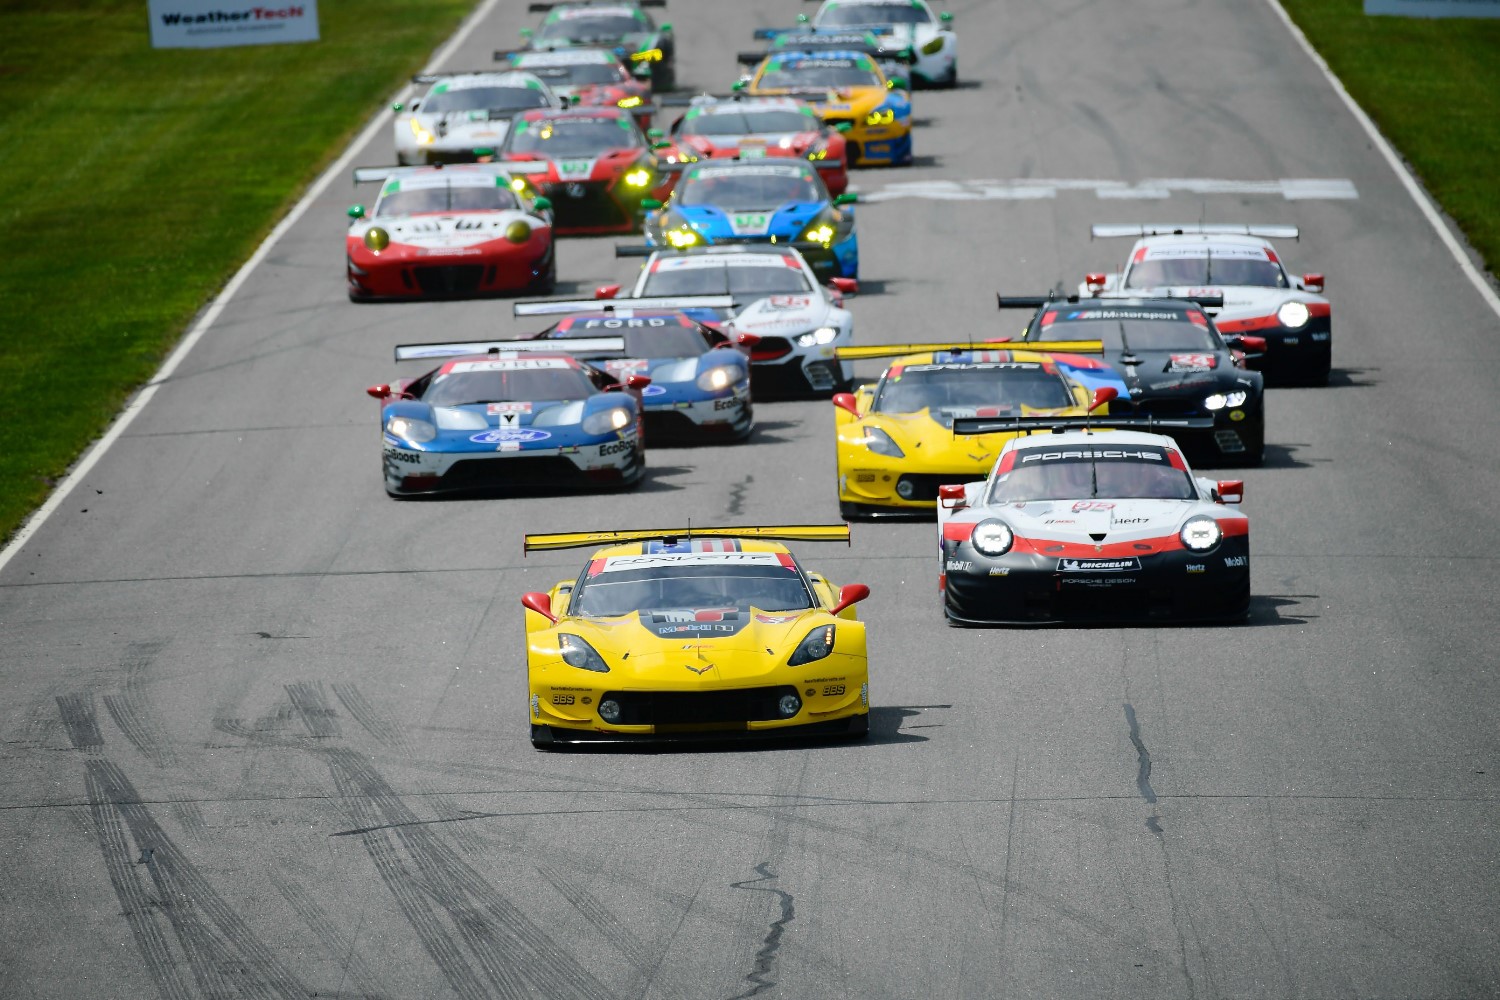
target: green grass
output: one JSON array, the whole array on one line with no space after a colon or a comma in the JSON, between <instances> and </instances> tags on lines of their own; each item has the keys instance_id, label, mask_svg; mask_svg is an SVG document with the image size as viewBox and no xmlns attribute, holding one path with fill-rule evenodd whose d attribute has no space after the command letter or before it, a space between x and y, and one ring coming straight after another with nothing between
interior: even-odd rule
<instances>
[{"instance_id":1,"label":"green grass","mask_svg":"<svg viewBox=\"0 0 1500 1000\"><path fill-rule=\"evenodd\" d=\"M0 538L8 537L88 443L102 432L132 391L151 376L187 326L354 133L454 29L476 0L324 0L319 4L322 42L203 50L152 50L144 0L0 0L0 107L5 109L5 141L0 146L0 218L10 246L0 280L6 327L0 338L0 382L9 391L0 430Z\"/></svg>"},{"instance_id":2,"label":"green grass","mask_svg":"<svg viewBox=\"0 0 1500 1000\"><path fill-rule=\"evenodd\" d=\"M1500 19L1427 19L1363 15L1362 0L1281 0L1286 9L1353 96L1412 167L1420 180L1452 217L1492 271L1500 257L1500 189L1494 181L1500 169Z\"/></svg>"}]
</instances>

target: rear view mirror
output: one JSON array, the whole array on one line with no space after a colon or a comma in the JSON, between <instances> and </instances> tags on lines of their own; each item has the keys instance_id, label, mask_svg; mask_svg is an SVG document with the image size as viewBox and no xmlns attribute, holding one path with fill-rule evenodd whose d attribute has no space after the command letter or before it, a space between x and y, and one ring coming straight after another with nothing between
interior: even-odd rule
<instances>
[{"instance_id":1,"label":"rear view mirror","mask_svg":"<svg viewBox=\"0 0 1500 1000\"><path fill-rule=\"evenodd\" d=\"M1104 405L1117 398L1118 392L1114 387L1107 386L1096 389L1094 393L1092 401L1089 408L1090 413Z\"/></svg>"},{"instance_id":2,"label":"rear view mirror","mask_svg":"<svg viewBox=\"0 0 1500 1000\"><path fill-rule=\"evenodd\" d=\"M625 380L625 385L627 389L638 392L649 386L652 382L651 378L645 375L631 374Z\"/></svg>"},{"instance_id":3,"label":"rear view mirror","mask_svg":"<svg viewBox=\"0 0 1500 1000\"><path fill-rule=\"evenodd\" d=\"M939 486L938 496L940 505L945 508L953 510L961 509L965 504L966 491L964 484L945 484Z\"/></svg>"},{"instance_id":4,"label":"rear view mirror","mask_svg":"<svg viewBox=\"0 0 1500 1000\"><path fill-rule=\"evenodd\" d=\"M617 296L621 289L620 284L610 284L597 287L594 293L594 298L598 300L613 299Z\"/></svg>"},{"instance_id":5,"label":"rear view mirror","mask_svg":"<svg viewBox=\"0 0 1500 1000\"><path fill-rule=\"evenodd\" d=\"M833 405L856 416L859 416L856 398L852 393L844 392L834 394L831 398Z\"/></svg>"},{"instance_id":6,"label":"rear view mirror","mask_svg":"<svg viewBox=\"0 0 1500 1000\"><path fill-rule=\"evenodd\" d=\"M1325 278L1323 274L1319 273L1308 273L1303 275L1303 284L1306 291L1317 293L1321 293L1325 287Z\"/></svg>"},{"instance_id":7,"label":"rear view mirror","mask_svg":"<svg viewBox=\"0 0 1500 1000\"><path fill-rule=\"evenodd\" d=\"M382 384L369 387L366 391L368 395L378 400L383 400L387 398L391 395L391 387L387 384Z\"/></svg>"},{"instance_id":8,"label":"rear view mirror","mask_svg":"<svg viewBox=\"0 0 1500 1000\"><path fill-rule=\"evenodd\" d=\"M550 598L546 593L536 592L529 592L522 595L521 602L523 607L542 615L554 623L558 620L552 611Z\"/></svg>"},{"instance_id":9,"label":"rear view mirror","mask_svg":"<svg viewBox=\"0 0 1500 1000\"><path fill-rule=\"evenodd\" d=\"M842 587L840 593L838 603L830 610L830 614L837 615L848 607L865 599L869 596L870 592L868 585L853 582Z\"/></svg>"},{"instance_id":10,"label":"rear view mirror","mask_svg":"<svg viewBox=\"0 0 1500 1000\"><path fill-rule=\"evenodd\" d=\"M1216 483L1215 491L1217 498L1217 502L1225 504L1238 504L1242 502L1244 493L1244 480L1221 480Z\"/></svg>"}]
</instances>

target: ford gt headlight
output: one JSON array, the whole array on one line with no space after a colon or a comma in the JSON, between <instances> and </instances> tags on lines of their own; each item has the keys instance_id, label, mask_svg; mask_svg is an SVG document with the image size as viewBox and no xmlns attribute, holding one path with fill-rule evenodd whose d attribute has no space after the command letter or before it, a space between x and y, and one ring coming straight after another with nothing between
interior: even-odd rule
<instances>
[{"instance_id":1,"label":"ford gt headlight","mask_svg":"<svg viewBox=\"0 0 1500 1000\"><path fill-rule=\"evenodd\" d=\"M591 435L601 435L621 430L632 422L633 416L629 409L622 407L613 407L587 415L580 424L584 433Z\"/></svg>"},{"instance_id":2,"label":"ford gt headlight","mask_svg":"<svg viewBox=\"0 0 1500 1000\"><path fill-rule=\"evenodd\" d=\"M609 668L598 652L588 643L578 636L561 632L558 637L561 655L564 661L571 666L600 673L609 673Z\"/></svg>"},{"instance_id":3,"label":"ford gt headlight","mask_svg":"<svg viewBox=\"0 0 1500 1000\"><path fill-rule=\"evenodd\" d=\"M1180 537L1185 547L1194 552L1203 553L1213 549L1222 541L1223 533L1216 519L1205 515L1198 515L1191 518L1185 523L1180 532Z\"/></svg>"},{"instance_id":4,"label":"ford gt headlight","mask_svg":"<svg viewBox=\"0 0 1500 1000\"><path fill-rule=\"evenodd\" d=\"M988 519L978 523L971 536L971 543L975 550L984 555L994 557L1003 555L1010 550L1014 542L1014 535L1012 529L1002 521L994 519Z\"/></svg>"},{"instance_id":5,"label":"ford gt headlight","mask_svg":"<svg viewBox=\"0 0 1500 1000\"><path fill-rule=\"evenodd\" d=\"M1288 301L1279 307L1276 314L1279 322L1284 326L1290 329L1296 329L1306 324L1310 317L1310 311L1304 303L1297 301Z\"/></svg>"},{"instance_id":6,"label":"ford gt headlight","mask_svg":"<svg viewBox=\"0 0 1500 1000\"><path fill-rule=\"evenodd\" d=\"M368 249L377 253L385 249L391 243L388 231L381 227L373 226L364 233L363 241Z\"/></svg>"},{"instance_id":7,"label":"ford gt headlight","mask_svg":"<svg viewBox=\"0 0 1500 1000\"><path fill-rule=\"evenodd\" d=\"M416 443L422 443L430 441L436 437L437 429L433 423L420 419L402 416L394 416L386 423L386 432L392 436Z\"/></svg>"},{"instance_id":8,"label":"ford gt headlight","mask_svg":"<svg viewBox=\"0 0 1500 1000\"><path fill-rule=\"evenodd\" d=\"M711 392L720 391L729 387L741 377L742 369L737 366L717 366L703 372L697 376L696 383L700 389Z\"/></svg>"},{"instance_id":9,"label":"ford gt headlight","mask_svg":"<svg viewBox=\"0 0 1500 1000\"><path fill-rule=\"evenodd\" d=\"M510 223L505 230L505 238L509 241L516 244L522 244L531 238L532 229L529 224L521 220L517 220Z\"/></svg>"},{"instance_id":10,"label":"ford gt headlight","mask_svg":"<svg viewBox=\"0 0 1500 1000\"><path fill-rule=\"evenodd\" d=\"M1221 393L1212 394L1204 399L1204 407L1212 412L1228 407L1237 407L1243 405L1248 397L1247 391L1236 391L1227 394Z\"/></svg>"},{"instance_id":11,"label":"ford gt headlight","mask_svg":"<svg viewBox=\"0 0 1500 1000\"><path fill-rule=\"evenodd\" d=\"M650 171L644 168L638 168L629 172L624 175L624 180L627 186L635 188L644 188L649 186L652 176Z\"/></svg>"},{"instance_id":12,"label":"ford gt headlight","mask_svg":"<svg viewBox=\"0 0 1500 1000\"><path fill-rule=\"evenodd\" d=\"M874 453L886 456L899 458L904 457L904 452L888 433L877 427L868 427L866 431L866 436L862 443Z\"/></svg>"},{"instance_id":13,"label":"ford gt headlight","mask_svg":"<svg viewBox=\"0 0 1500 1000\"><path fill-rule=\"evenodd\" d=\"M435 135L420 123L416 117L410 118L410 127L416 141L420 145L425 145L432 144L435 140Z\"/></svg>"},{"instance_id":14,"label":"ford gt headlight","mask_svg":"<svg viewBox=\"0 0 1500 1000\"><path fill-rule=\"evenodd\" d=\"M935 37L920 47L920 51L926 55L934 55L941 51L943 47L943 39L940 37Z\"/></svg>"},{"instance_id":15,"label":"ford gt headlight","mask_svg":"<svg viewBox=\"0 0 1500 1000\"><path fill-rule=\"evenodd\" d=\"M794 651L788 661L788 665L795 666L817 661L829 656L833 650L835 642L835 625L829 624L816 628L806 636Z\"/></svg>"},{"instance_id":16,"label":"ford gt headlight","mask_svg":"<svg viewBox=\"0 0 1500 1000\"><path fill-rule=\"evenodd\" d=\"M838 337L839 331L833 327L821 327L813 331L800 335L795 342L801 347L809 347L819 345L825 345L831 343Z\"/></svg>"},{"instance_id":17,"label":"ford gt headlight","mask_svg":"<svg viewBox=\"0 0 1500 1000\"><path fill-rule=\"evenodd\" d=\"M892 108L879 108L867 114L865 120L867 125L872 126L877 126L888 125L894 122L895 114L895 110Z\"/></svg>"},{"instance_id":18,"label":"ford gt headlight","mask_svg":"<svg viewBox=\"0 0 1500 1000\"><path fill-rule=\"evenodd\" d=\"M667 230L664 235L668 243L675 249L681 249L697 245L702 239L699 233L687 226Z\"/></svg>"}]
</instances>

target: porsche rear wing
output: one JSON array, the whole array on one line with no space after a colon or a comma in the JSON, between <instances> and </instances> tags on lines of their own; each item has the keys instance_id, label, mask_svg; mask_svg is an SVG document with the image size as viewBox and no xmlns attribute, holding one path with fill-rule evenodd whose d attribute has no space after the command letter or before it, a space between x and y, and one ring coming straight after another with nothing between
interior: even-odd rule
<instances>
[{"instance_id":1,"label":"porsche rear wing","mask_svg":"<svg viewBox=\"0 0 1500 1000\"><path fill-rule=\"evenodd\" d=\"M623 317L639 312L699 309L733 308L736 302L732 295L699 295L606 299L575 299L521 300L513 303L513 315L517 317L557 315L585 312L613 312Z\"/></svg>"},{"instance_id":2,"label":"porsche rear wing","mask_svg":"<svg viewBox=\"0 0 1500 1000\"><path fill-rule=\"evenodd\" d=\"M997 292L997 309L1023 309L1034 310L1050 304L1063 305L1074 305L1082 303L1095 304L1107 297L1094 296L1084 299L1076 294L1072 294L1065 297L1053 296L1004 296ZM1140 296L1112 293L1106 298L1140 298L1144 300L1158 300L1195 303L1202 308L1223 308L1223 295L1213 296L1206 295L1188 296Z\"/></svg>"},{"instance_id":3,"label":"porsche rear wing","mask_svg":"<svg viewBox=\"0 0 1500 1000\"><path fill-rule=\"evenodd\" d=\"M689 525L683 528L531 534L524 535L523 555L533 551L548 551L575 548L600 547L634 541L670 541L700 538L751 538L763 540L809 542L843 542L851 545L849 524L710 527L696 527Z\"/></svg>"},{"instance_id":4,"label":"porsche rear wing","mask_svg":"<svg viewBox=\"0 0 1500 1000\"><path fill-rule=\"evenodd\" d=\"M443 342L397 345L394 352L394 360L398 362L414 360L500 353L504 352L558 354L589 358L625 355L625 339L619 335L587 338L553 339L495 340L468 342Z\"/></svg>"},{"instance_id":5,"label":"porsche rear wing","mask_svg":"<svg viewBox=\"0 0 1500 1000\"><path fill-rule=\"evenodd\" d=\"M1094 417L1058 417L1036 416L992 417L959 417L954 419L952 431L956 435L977 435L999 433L1034 433L1043 431L1132 429L1151 430L1211 430L1214 425L1214 417L1166 417L1102 414Z\"/></svg>"},{"instance_id":6,"label":"porsche rear wing","mask_svg":"<svg viewBox=\"0 0 1500 1000\"><path fill-rule=\"evenodd\" d=\"M1189 223L1185 224L1096 224L1091 227L1091 238L1143 237L1165 235L1240 235L1264 238L1299 239L1299 231L1296 226L1280 224L1221 224Z\"/></svg>"},{"instance_id":7,"label":"porsche rear wing","mask_svg":"<svg viewBox=\"0 0 1500 1000\"><path fill-rule=\"evenodd\" d=\"M423 165L401 166L403 165L355 167L353 173L353 181L356 185L367 183L382 183L390 178L408 176L420 171L427 171L460 168L465 172L475 170L487 170L497 173L510 173L503 164L491 162L487 163L469 163L445 165L438 163Z\"/></svg>"},{"instance_id":8,"label":"porsche rear wing","mask_svg":"<svg viewBox=\"0 0 1500 1000\"><path fill-rule=\"evenodd\" d=\"M861 345L836 348L834 354L838 360L855 360L894 357L927 352L1020 351L1044 353L1103 354L1103 342L1097 340L1088 340L1016 342L1016 341L910 343L889 345Z\"/></svg>"}]
</instances>

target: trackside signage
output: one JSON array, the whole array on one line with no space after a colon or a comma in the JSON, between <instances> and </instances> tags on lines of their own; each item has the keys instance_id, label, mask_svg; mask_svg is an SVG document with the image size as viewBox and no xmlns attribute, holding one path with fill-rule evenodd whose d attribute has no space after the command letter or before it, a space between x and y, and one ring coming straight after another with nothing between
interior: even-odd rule
<instances>
[{"instance_id":1,"label":"trackside signage","mask_svg":"<svg viewBox=\"0 0 1500 1000\"><path fill-rule=\"evenodd\" d=\"M1364 14L1369 15L1393 15L1413 17L1446 18L1491 18L1500 17L1500 0L1364 0Z\"/></svg>"},{"instance_id":2,"label":"trackside signage","mask_svg":"<svg viewBox=\"0 0 1500 1000\"><path fill-rule=\"evenodd\" d=\"M316 0L297 0L293 2L237 2L233 0L149 0L152 45L156 48L183 47L220 47L317 41L319 34Z\"/></svg>"}]
</instances>

